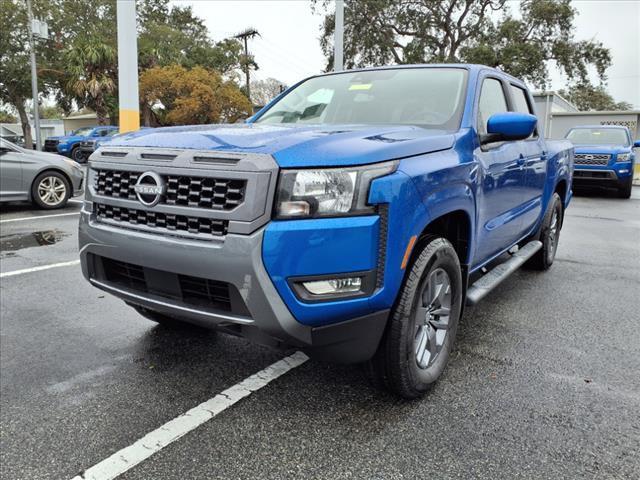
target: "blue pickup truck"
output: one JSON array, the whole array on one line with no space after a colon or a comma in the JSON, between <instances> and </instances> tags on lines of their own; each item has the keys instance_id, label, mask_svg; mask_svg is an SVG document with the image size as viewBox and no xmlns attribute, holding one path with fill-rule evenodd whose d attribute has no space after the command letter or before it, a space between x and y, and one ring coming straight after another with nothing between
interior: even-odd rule
<instances>
[{"instance_id":1,"label":"blue pickup truck","mask_svg":"<svg viewBox=\"0 0 640 480\"><path fill-rule=\"evenodd\" d=\"M596 125L573 127L565 137L575 145L575 166L573 180L576 187L611 187L617 189L620 198L630 198L631 194L635 162L635 155L633 149L640 147L640 139L633 142L628 128L623 126L605 126Z\"/></svg>"},{"instance_id":2,"label":"blue pickup truck","mask_svg":"<svg viewBox=\"0 0 640 480\"><path fill-rule=\"evenodd\" d=\"M108 135L118 130L118 126L98 126L96 127L84 127L76 130L65 136L47 137L44 144L44 151L52 152L67 156L80 163L86 161L86 153L80 147L80 142L90 140L94 140Z\"/></svg>"},{"instance_id":3,"label":"blue pickup truck","mask_svg":"<svg viewBox=\"0 0 640 480\"><path fill-rule=\"evenodd\" d=\"M409 399L423 395L442 373L449 358L464 304L474 304L523 264L544 271L553 263L566 208L571 198L573 147L568 141L544 141L538 130L531 96L523 82L495 69L474 65L417 65L356 70L311 77L286 91L242 125L207 125L156 129L120 135L90 156L86 199L82 209L79 231L82 272L91 284L118 297L151 320L168 325L185 322L226 331L264 344L299 348L315 357L338 362L364 363L370 380Z\"/></svg>"}]
</instances>

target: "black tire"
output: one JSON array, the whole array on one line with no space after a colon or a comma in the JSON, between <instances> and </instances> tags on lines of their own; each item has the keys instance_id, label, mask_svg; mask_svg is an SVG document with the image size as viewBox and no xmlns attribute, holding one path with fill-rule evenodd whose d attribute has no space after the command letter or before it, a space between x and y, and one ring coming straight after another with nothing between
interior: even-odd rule
<instances>
[{"instance_id":1,"label":"black tire","mask_svg":"<svg viewBox=\"0 0 640 480\"><path fill-rule=\"evenodd\" d=\"M70 155L73 160L79 163L83 163L85 159L85 155L79 147L74 147L72 150Z\"/></svg>"},{"instance_id":2,"label":"black tire","mask_svg":"<svg viewBox=\"0 0 640 480\"><path fill-rule=\"evenodd\" d=\"M460 263L455 250L449 241L441 237L431 236L423 240L417 248L415 256L390 318L389 323L377 352L365 367L365 371L375 386L384 386L405 399L412 399L420 397L427 393L444 371L454 342L461 311L463 298L462 276ZM429 288L438 276L444 279L443 271L449 282L449 289L445 290L442 283L438 292L444 291L444 296L449 295L449 314L444 328L435 328L433 322L444 323L444 315L435 314L435 310L442 311L443 302L425 305L425 288ZM429 334L420 335L420 333L429 330L433 332L444 331L439 349L433 344L437 351L429 356L424 366L420 367L420 361L424 362L424 354L420 357L420 339L424 337L427 353L431 350L431 341L427 339ZM426 312L424 322L422 312ZM438 338L436 333L430 338Z\"/></svg>"},{"instance_id":3,"label":"black tire","mask_svg":"<svg viewBox=\"0 0 640 480\"><path fill-rule=\"evenodd\" d=\"M39 208L46 209L55 209L64 207L71 195L71 188L70 183L64 174L57 171L49 170L41 173L36 177L32 185L31 190L32 200ZM47 196L51 189L46 186L51 185L55 192L55 196Z\"/></svg>"},{"instance_id":4,"label":"black tire","mask_svg":"<svg viewBox=\"0 0 640 480\"><path fill-rule=\"evenodd\" d=\"M525 267L530 269L543 271L549 269L553 263L556 253L563 221L563 206L559 195L554 193L549 203L538 234L533 237L532 240L538 240L542 242L543 247L525 263Z\"/></svg>"},{"instance_id":5,"label":"black tire","mask_svg":"<svg viewBox=\"0 0 640 480\"><path fill-rule=\"evenodd\" d=\"M622 186L618 188L618 194L619 198L627 199L631 197L632 188L633 184L633 178L629 177L628 181Z\"/></svg>"}]
</instances>

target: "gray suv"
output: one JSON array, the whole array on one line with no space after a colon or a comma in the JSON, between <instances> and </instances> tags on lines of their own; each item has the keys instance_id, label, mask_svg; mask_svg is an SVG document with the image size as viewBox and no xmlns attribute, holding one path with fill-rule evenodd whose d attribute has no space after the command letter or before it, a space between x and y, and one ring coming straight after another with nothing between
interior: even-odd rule
<instances>
[{"instance_id":1,"label":"gray suv","mask_svg":"<svg viewBox=\"0 0 640 480\"><path fill-rule=\"evenodd\" d=\"M50 153L24 149L4 139L0 139L0 202L17 201L31 201L41 208L46 209L52 209L64 207L70 197L83 194L84 171L78 163L59 155Z\"/></svg>"}]
</instances>

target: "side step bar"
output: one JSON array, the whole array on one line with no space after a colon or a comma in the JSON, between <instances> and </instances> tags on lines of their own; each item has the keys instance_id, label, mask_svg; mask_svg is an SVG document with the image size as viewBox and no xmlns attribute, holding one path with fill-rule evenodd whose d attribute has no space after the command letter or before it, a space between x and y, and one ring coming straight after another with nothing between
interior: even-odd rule
<instances>
[{"instance_id":1,"label":"side step bar","mask_svg":"<svg viewBox=\"0 0 640 480\"><path fill-rule=\"evenodd\" d=\"M480 278L468 288L466 300L466 305L475 305L491 291L510 275L515 271L538 251L542 248L542 242L536 240L528 243L522 248L515 252L510 259L498 265L486 274Z\"/></svg>"}]
</instances>

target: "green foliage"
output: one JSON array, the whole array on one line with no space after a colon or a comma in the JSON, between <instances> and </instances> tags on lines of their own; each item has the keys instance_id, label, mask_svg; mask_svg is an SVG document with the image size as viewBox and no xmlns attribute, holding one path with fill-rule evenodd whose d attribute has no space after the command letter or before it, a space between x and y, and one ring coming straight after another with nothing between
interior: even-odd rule
<instances>
[{"instance_id":1,"label":"green foliage","mask_svg":"<svg viewBox=\"0 0 640 480\"><path fill-rule=\"evenodd\" d=\"M72 47L65 52L65 62L67 66L67 82L63 87L65 91L74 96L78 103L89 107L95 111L100 125L105 125L109 114L108 107L108 98L114 91L116 87L117 69L117 57L115 49L108 44L99 41L87 40L82 39L74 43Z\"/></svg>"},{"instance_id":2,"label":"green foliage","mask_svg":"<svg viewBox=\"0 0 640 480\"><path fill-rule=\"evenodd\" d=\"M0 109L0 123L15 123L17 122L17 118L13 114L9 112L4 109Z\"/></svg>"},{"instance_id":3,"label":"green foliage","mask_svg":"<svg viewBox=\"0 0 640 480\"><path fill-rule=\"evenodd\" d=\"M596 86L586 83L579 83L570 86L568 89L557 92L576 106L581 111L607 111L630 110L633 106L627 102L615 102L612 96L608 93L603 85Z\"/></svg>"},{"instance_id":4,"label":"green foliage","mask_svg":"<svg viewBox=\"0 0 640 480\"><path fill-rule=\"evenodd\" d=\"M42 95L54 95L59 106L66 114L76 108L88 107L95 110L102 123L108 115L113 122L118 117L116 1L112 0L33 0L34 16L48 22L50 35L49 40L37 40L36 50L40 91ZM139 67L141 72L151 67L178 64L189 68L199 65L215 70L231 78L237 78L235 71L239 69L242 47L237 39L229 39L216 43L210 40L204 22L193 14L191 7L171 6L169 0L137 0ZM26 2L22 0L0 0L0 101L15 108L21 119L26 138L30 129L25 104L31 97L31 92Z\"/></svg>"},{"instance_id":5,"label":"green foliage","mask_svg":"<svg viewBox=\"0 0 640 480\"><path fill-rule=\"evenodd\" d=\"M45 119L62 119L64 115L64 111L57 105L51 105L49 106L42 106L40 109L40 118Z\"/></svg>"},{"instance_id":6,"label":"green foliage","mask_svg":"<svg viewBox=\"0 0 640 480\"><path fill-rule=\"evenodd\" d=\"M140 92L144 125L150 126L219 123L232 123L251 114L251 104L247 98L233 81L224 80L219 73L197 66L191 69L187 69L179 65L164 66L147 69L140 77Z\"/></svg>"},{"instance_id":7,"label":"green foliage","mask_svg":"<svg viewBox=\"0 0 640 480\"><path fill-rule=\"evenodd\" d=\"M573 37L573 22L576 12L569 0L522 0L520 4L521 17L514 16L505 5L507 0L352 0L345 3L345 29L344 54L346 67L359 67L388 64L455 62L480 63L500 68L541 88L547 85L548 74L547 65L551 60L571 80L587 83L589 67L594 67L601 80L612 61L609 51L598 41L576 41ZM332 68L333 57L332 40L334 29L334 14L327 14L324 21L321 45L328 60L328 69ZM314 5L328 7L329 0L314 0ZM496 20L498 11L502 12L501 18Z\"/></svg>"}]
</instances>

